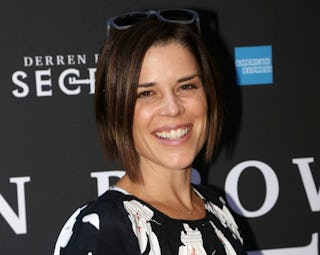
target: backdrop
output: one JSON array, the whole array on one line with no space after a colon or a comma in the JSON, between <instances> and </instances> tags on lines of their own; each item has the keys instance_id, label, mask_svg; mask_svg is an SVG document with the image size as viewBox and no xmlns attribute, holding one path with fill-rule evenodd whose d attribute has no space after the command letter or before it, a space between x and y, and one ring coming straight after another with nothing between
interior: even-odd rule
<instances>
[{"instance_id":1,"label":"backdrop","mask_svg":"<svg viewBox=\"0 0 320 255\"><path fill-rule=\"evenodd\" d=\"M134 10L185 7L196 9L201 13L202 33L219 64L225 95L225 129L221 144L214 160L209 166L196 162L193 182L210 185L224 192L242 230L246 248L249 254L283 255L319 255L320 211L320 168L319 71L320 67L319 0L300 1L250 0L184 0L141 1L123 0L114 1L100 0L39 1L0 0L0 64L0 142L0 240L1 254L52 254L57 236L67 218L80 206L103 192L123 174L118 164L104 159L96 130L93 109L95 64L101 46L105 38L107 17Z\"/></svg>"}]
</instances>

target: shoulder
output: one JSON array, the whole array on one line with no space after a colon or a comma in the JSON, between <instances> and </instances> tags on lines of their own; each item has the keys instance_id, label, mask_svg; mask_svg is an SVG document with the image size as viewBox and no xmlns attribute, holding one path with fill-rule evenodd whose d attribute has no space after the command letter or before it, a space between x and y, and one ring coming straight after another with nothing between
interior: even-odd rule
<instances>
[{"instance_id":1,"label":"shoulder","mask_svg":"<svg viewBox=\"0 0 320 255\"><path fill-rule=\"evenodd\" d=\"M56 243L54 255L92 254L93 255L98 254L98 248L100 249L104 246L109 246L108 249L117 249L117 247L113 247L114 243L118 243L119 239L130 239L132 226L128 218L128 214L125 210L123 205L124 199L124 195L114 191L108 191L94 201L93 201L86 204L74 212L65 224L60 233Z\"/></svg>"}]
</instances>

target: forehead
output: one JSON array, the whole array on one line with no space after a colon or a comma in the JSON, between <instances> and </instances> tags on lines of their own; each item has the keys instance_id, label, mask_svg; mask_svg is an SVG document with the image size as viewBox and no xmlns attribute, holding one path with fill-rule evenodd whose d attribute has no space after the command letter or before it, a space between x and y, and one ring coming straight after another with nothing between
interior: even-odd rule
<instances>
[{"instance_id":1,"label":"forehead","mask_svg":"<svg viewBox=\"0 0 320 255\"><path fill-rule=\"evenodd\" d=\"M172 42L164 45L155 45L148 49L143 59L139 80L139 83L144 82L152 82L153 79L157 80L167 78L178 79L182 77L187 75L191 75L195 74L199 72L199 68L196 59L188 48L176 42Z\"/></svg>"}]
</instances>

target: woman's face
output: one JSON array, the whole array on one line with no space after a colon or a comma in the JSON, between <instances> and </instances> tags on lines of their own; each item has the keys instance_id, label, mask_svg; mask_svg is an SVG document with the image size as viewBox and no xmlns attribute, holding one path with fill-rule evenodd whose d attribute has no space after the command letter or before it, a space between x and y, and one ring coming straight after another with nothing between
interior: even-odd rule
<instances>
[{"instance_id":1,"label":"woman's face","mask_svg":"<svg viewBox=\"0 0 320 255\"><path fill-rule=\"evenodd\" d=\"M137 99L135 107L133 125L133 136L136 150L139 156L141 169L143 172L144 167L156 169L162 168L169 169L185 169L191 166L192 162L203 146L207 137L207 102L200 75L199 67L194 57L188 49L177 43L170 43L166 45L152 46L146 53L142 65L137 92Z\"/></svg>"}]
</instances>

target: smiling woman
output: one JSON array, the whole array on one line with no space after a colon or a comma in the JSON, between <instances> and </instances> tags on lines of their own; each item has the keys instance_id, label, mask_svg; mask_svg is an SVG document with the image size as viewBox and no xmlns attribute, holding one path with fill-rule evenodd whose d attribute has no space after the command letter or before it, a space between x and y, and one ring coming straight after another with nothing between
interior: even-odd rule
<instances>
[{"instance_id":1,"label":"smiling woman","mask_svg":"<svg viewBox=\"0 0 320 255\"><path fill-rule=\"evenodd\" d=\"M218 84L215 80L215 71L198 32L199 20L195 11L180 9L176 10L151 11L143 13L132 13L109 19L108 26L108 38L103 48L97 68L96 87L96 118L102 142L108 154L120 158L126 172L118 183L95 201L88 204L76 212L67 223L60 235L56 246L55 255L150 254L220 254L228 255L245 254L238 228L223 199L210 189L200 186L192 186L190 182L193 161L203 147L205 147L205 161L211 159L221 128L221 114Z\"/></svg>"},{"instance_id":2,"label":"smiling woman","mask_svg":"<svg viewBox=\"0 0 320 255\"><path fill-rule=\"evenodd\" d=\"M133 136L135 144L135 148L139 156L139 164L146 167L140 167L142 177L153 168L158 171L167 169L178 170L189 168L205 142L207 135L207 107L206 98L201 79L198 74L200 70L195 59L188 49L175 41L167 44L153 46L147 51L142 64L137 92L138 96L135 106L133 125Z\"/></svg>"},{"instance_id":3,"label":"smiling woman","mask_svg":"<svg viewBox=\"0 0 320 255\"><path fill-rule=\"evenodd\" d=\"M221 112L219 90L218 84L215 80L215 71L200 37L193 27L167 22L162 22L152 19L148 19L134 25L129 29L118 31L111 30L110 36L103 49L97 69L96 106L96 113L99 130L108 155L112 155L121 159L128 175L132 180L137 182L142 181L139 164L139 157L134 146L133 135L133 119L136 100L146 96L153 92L145 88L156 87L153 80L144 81L140 80L139 74L149 67L141 68L146 54L151 54L150 48L165 48L160 46L175 44L178 49L184 48L187 53L187 60L178 55L170 56L173 50L166 54L167 61L177 61L173 65L180 65L184 61L192 60L194 71L177 78L181 82L185 81L184 88L190 88L190 84L185 79L195 75L201 81L208 106L207 116L208 120L208 136L206 148L206 160L210 160L221 128ZM162 71L153 70L160 76L165 75ZM164 70L167 63L162 63Z\"/></svg>"}]
</instances>

